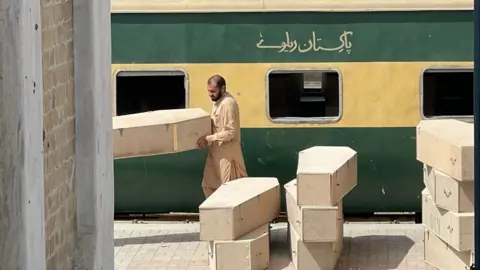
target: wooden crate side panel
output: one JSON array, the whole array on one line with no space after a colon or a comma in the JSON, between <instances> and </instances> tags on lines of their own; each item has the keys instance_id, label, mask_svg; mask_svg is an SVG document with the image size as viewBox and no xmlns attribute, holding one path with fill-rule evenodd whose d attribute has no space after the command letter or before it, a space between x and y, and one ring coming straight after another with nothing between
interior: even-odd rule
<instances>
[{"instance_id":1,"label":"wooden crate side panel","mask_svg":"<svg viewBox=\"0 0 480 270\"><path fill-rule=\"evenodd\" d=\"M334 270L339 257L339 253L341 253L342 243L334 242L306 242L299 240L299 237L295 230L290 229L289 234L291 243L292 260L297 270ZM339 241L343 241L343 232L342 237ZM290 228L293 226L290 223Z\"/></svg>"},{"instance_id":2,"label":"wooden crate side panel","mask_svg":"<svg viewBox=\"0 0 480 270\"><path fill-rule=\"evenodd\" d=\"M458 229L459 235L459 240L458 240L461 250L474 250L474 240L475 236L474 221L474 213L457 213L459 214L454 213L453 216L456 218L451 218L452 222L451 231L455 228L460 228ZM458 234L452 234L452 237L456 237Z\"/></svg>"},{"instance_id":3,"label":"wooden crate side panel","mask_svg":"<svg viewBox=\"0 0 480 270\"><path fill-rule=\"evenodd\" d=\"M337 203L337 206L339 210L337 213L337 222L336 220L337 228L337 232L336 236L337 238L335 242L333 247L337 257L336 256L337 262L340 257L343 249L344 231L344 224L343 203L343 199Z\"/></svg>"},{"instance_id":4,"label":"wooden crate side panel","mask_svg":"<svg viewBox=\"0 0 480 270\"><path fill-rule=\"evenodd\" d=\"M292 229L294 229L298 235L300 240L305 241L311 241L328 242L335 241L338 229L337 226L337 219L339 215L339 210L338 206L329 207L329 206L324 207L312 206L297 206L296 195L297 189L295 179L285 185L287 210L287 216L289 221L292 225Z\"/></svg>"},{"instance_id":5,"label":"wooden crate side panel","mask_svg":"<svg viewBox=\"0 0 480 270\"><path fill-rule=\"evenodd\" d=\"M215 241L208 241L208 255L209 269L212 270L216 270L217 266L216 258L214 250L215 250Z\"/></svg>"},{"instance_id":6,"label":"wooden crate side panel","mask_svg":"<svg viewBox=\"0 0 480 270\"><path fill-rule=\"evenodd\" d=\"M290 248L291 258L292 262L294 265L296 270L299 270L299 268L298 261L299 263L298 256L298 245L299 237L298 235L293 228L294 225L289 222L289 228L288 233Z\"/></svg>"},{"instance_id":7,"label":"wooden crate side panel","mask_svg":"<svg viewBox=\"0 0 480 270\"><path fill-rule=\"evenodd\" d=\"M338 218L338 207L324 208L316 208L307 206L303 208L303 217L301 222L303 231L303 237L302 241L309 242L309 241L324 242L333 242L337 240L338 230L339 232L337 216Z\"/></svg>"},{"instance_id":8,"label":"wooden crate side panel","mask_svg":"<svg viewBox=\"0 0 480 270\"><path fill-rule=\"evenodd\" d=\"M160 125L156 126L147 126L113 130L114 150L114 159L123 158L146 156L173 152L173 137L174 135L172 131L171 125Z\"/></svg>"},{"instance_id":9,"label":"wooden crate side panel","mask_svg":"<svg viewBox=\"0 0 480 270\"><path fill-rule=\"evenodd\" d=\"M206 241L221 240L229 236L233 235L233 232L235 224L233 209L200 209L199 212L200 234L199 236L201 241Z\"/></svg>"},{"instance_id":10,"label":"wooden crate side panel","mask_svg":"<svg viewBox=\"0 0 480 270\"><path fill-rule=\"evenodd\" d=\"M335 250L335 246L336 246L334 242L306 242L298 241L298 260L297 264L298 266L298 270L334 270L336 264L339 257L339 251Z\"/></svg>"},{"instance_id":11,"label":"wooden crate side panel","mask_svg":"<svg viewBox=\"0 0 480 270\"><path fill-rule=\"evenodd\" d=\"M293 180L284 185L285 191L285 195L287 214L287 218L292 227L290 229L296 230L297 234L298 234L300 239L303 239L303 228L301 220L302 220L302 214L300 206L297 205L297 199L296 201L297 196L296 192L297 192L296 184L296 180Z\"/></svg>"},{"instance_id":12,"label":"wooden crate side panel","mask_svg":"<svg viewBox=\"0 0 480 270\"><path fill-rule=\"evenodd\" d=\"M475 200L474 191L474 182L468 182L460 184L459 199L459 203L458 212L474 212L474 204Z\"/></svg>"},{"instance_id":13,"label":"wooden crate side panel","mask_svg":"<svg viewBox=\"0 0 480 270\"><path fill-rule=\"evenodd\" d=\"M197 148L197 142L200 137L211 134L211 120L209 116L200 118L194 119L182 122L177 124L176 131L177 138L176 145L177 147L176 152L192 150Z\"/></svg>"},{"instance_id":14,"label":"wooden crate side panel","mask_svg":"<svg viewBox=\"0 0 480 270\"><path fill-rule=\"evenodd\" d=\"M333 198L332 202L336 204L348 194L357 184L357 154L355 154L342 165L337 171L334 175L333 180L334 184L332 194L333 192Z\"/></svg>"},{"instance_id":15,"label":"wooden crate side panel","mask_svg":"<svg viewBox=\"0 0 480 270\"><path fill-rule=\"evenodd\" d=\"M215 260L216 270L238 270L249 269L250 265L251 257L250 258L251 250L250 243L245 241L238 242L215 242L214 247L214 256Z\"/></svg>"},{"instance_id":16,"label":"wooden crate side panel","mask_svg":"<svg viewBox=\"0 0 480 270\"><path fill-rule=\"evenodd\" d=\"M461 148L461 161L462 167L461 175L464 176L462 179L468 180L469 178L472 182L473 181L474 171L474 148L473 143L472 141L472 146L466 146Z\"/></svg>"},{"instance_id":17,"label":"wooden crate side panel","mask_svg":"<svg viewBox=\"0 0 480 270\"><path fill-rule=\"evenodd\" d=\"M432 168L432 174L434 174L435 182L435 188L433 192L430 192L435 194L433 197L435 202L438 206L443 208L457 213L466 212L474 212L474 181L458 181L455 179Z\"/></svg>"},{"instance_id":18,"label":"wooden crate side panel","mask_svg":"<svg viewBox=\"0 0 480 270\"><path fill-rule=\"evenodd\" d=\"M332 178L332 174L303 174L301 173L297 175L297 204L300 205L332 206L335 204L332 192L333 185Z\"/></svg>"},{"instance_id":19,"label":"wooden crate side panel","mask_svg":"<svg viewBox=\"0 0 480 270\"><path fill-rule=\"evenodd\" d=\"M250 270L262 270L267 269L270 265L270 249L269 244L270 246L269 237L269 224L267 224L267 232L258 239L251 243L250 256L251 260L250 261Z\"/></svg>"},{"instance_id":20,"label":"wooden crate side panel","mask_svg":"<svg viewBox=\"0 0 480 270\"><path fill-rule=\"evenodd\" d=\"M238 240L224 241L209 241L209 265L211 269L218 270L242 270L246 269L251 270L262 270L268 268L269 264L270 251L269 250L269 223L267 223L254 230Z\"/></svg>"}]
</instances>

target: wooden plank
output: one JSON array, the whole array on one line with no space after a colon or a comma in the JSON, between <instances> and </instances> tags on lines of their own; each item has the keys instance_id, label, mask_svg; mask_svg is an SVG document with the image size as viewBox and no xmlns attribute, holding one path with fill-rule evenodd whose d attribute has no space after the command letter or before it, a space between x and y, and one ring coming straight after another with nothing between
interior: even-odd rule
<instances>
[{"instance_id":1,"label":"wooden plank","mask_svg":"<svg viewBox=\"0 0 480 270\"><path fill-rule=\"evenodd\" d=\"M473 161L473 149L474 143L473 124L467 123L461 121L449 119L444 119L440 120L423 120L417 125L416 134L417 159L422 162L460 181L473 181L474 168Z\"/></svg>"},{"instance_id":2,"label":"wooden plank","mask_svg":"<svg viewBox=\"0 0 480 270\"><path fill-rule=\"evenodd\" d=\"M200 240L204 241L219 240L235 240L241 237L273 219L278 215L280 208L280 187L277 178L265 178L247 177L228 182L219 188L199 206L200 226Z\"/></svg>"},{"instance_id":3,"label":"wooden plank","mask_svg":"<svg viewBox=\"0 0 480 270\"><path fill-rule=\"evenodd\" d=\"M473 251L466 251L460 252L452 248L445 242L429 229L425 228L424 241L424 258L425 262L439 269L449 270L452 269L470 269L470 267L473 262Z\"/></svg>"},{"instance_id":4,"label":"wooden plank","mask_svg":"<svg viewBox=\"0 0 480 270\"><path fill-rule=\"evenodd\" d=\"M473 250L474 246L474 213L456 213L440 208L436 206L426 188L422 192L422 221L425 226L453 248L458 251Z\"/></svg>"},{"instance_id":5,"label":"wooden plank","mask_svg":"<svg viewBox=\"0 0 480 270\"><path fill-rule=\"evenodd\" d=\"M263 270L268 268L270 260L269 237L269 223L267 223L237 240L229 241L209 241L209 265L211 270Z\"/></svg>"},{"instance_id":6,"label":"wooden plank","mask_svg":"<svg viewBox=\"0 0 480 270\"><path fill-rule=\"evenodd\" d=\"M342 200L339 201L336 206L297 206L297 192L296 179L295 179L284 185L286 193L286 203L288 220L293 225L292 229L294 229L298 235L300 240L306 242L333 242L337 240L337 236L343 225L342 223L340 227L338 225L338 220L343 220L343 213Z\"/></svg>"},{"instance_id":7,"label":"wooden plank","mask_svg":"<svg viewBox=\"0 0 480 270\"><path fill-rule=\"evenodd\" d=\"M437 206L457 213L465 213L474 212L474 182L466 181L459 181L425 164L424 169L424 180L427 185L427 188L433 200Z\"/></svg>"},{"instance_id":8,"label":"wooden plank","mask_svg":"<svg viewBox=\"0 0 480 270\"><path fill-rule=\"evenodd\" d=\"M289 231L291 250L291 258L296 270L334 270L342 251L343 245L343 219L338 221L341 229L337 235L337 241L333 242L305 242L300 240L297 232L293 229L294 225L289 222Z\"/></svg>"},{"instance_id":9,"label":"wooden plank","mask_svg":"<svg viewBox=\"0 0 480 270\"><path fill-rule=\"evenodd\" d=\"M198 139L203 136L211 133L211 120L209 114L202 109L198 108L180 109L154 111L113 117L114 156L116 159L173 153L191 150L197 148L196 144Z\"/></svg>"},{"instance_id":10,"label":"wooden plank","mask_svg":"<svg viewBox=\"0 0 480 270\"><path fill-rule=\"evenodd\" d=\"M297 201L299 206L300 205L333 206L357 185L357 153L349 147L344 147L316 146L304 150L299 153L297 173Z\"/></svg>"}]
</instances>

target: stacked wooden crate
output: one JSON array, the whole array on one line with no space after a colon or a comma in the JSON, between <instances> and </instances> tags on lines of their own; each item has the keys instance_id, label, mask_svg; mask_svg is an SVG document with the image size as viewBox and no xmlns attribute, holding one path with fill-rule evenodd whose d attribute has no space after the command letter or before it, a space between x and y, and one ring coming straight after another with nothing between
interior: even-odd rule
<instances>
[{"instance_id":1,"label":"stacked wooden crate","mask_svg":"<svg viewBox=\"0 0 480 270\"><path fill-rule=\"evenodd\" d=\"M324 147L316 146L299 152L297 178L285 184L287 210L289 225L289 235L293 263L297 270L334 270L343 246L343 197L357 185L357 153L348 147Z\"/></svg>"},{"instance_id":2,"label":"stacked wooden crate","mask_svg":"<svg viewBox=\"0 0 480 270\"><path fill-rule=\"evenodd\" d=\"M457 120L425 120L418 123L416 136L417 144L417 159L423 163L425 188L422 192L422 221L425 228L425 262L437 268L446 270L469 269L472 262L474 243L474 197L473 178L474 174L473 157L474 140L473 125Z\"/></svg>"},{"instance_id":3,"label":"stacked wooden crate","mask_svg":"<svg viewBox=\"0 0 480 270\"><path fill-rule=\"evenodd\" d=\"M116 159L166 154L181 152L197 149L197 142L199 138L211 134L211 122L210 115L202 109L198 108L182 109L162 110L118 116L113 117L114 158Z\"/></svg>"},{"instance_id":4,"label":"stacked wooden crate","mask_svg":"<svg viewBox=\"0 0 480 270\"><path fill-rule=\"evenodd\" d=\"M270 261L269 238L269 223L278 215L280 208L280 187L277 178L261 178L249 177L231 181L223 185L218 189L199 206L200 222L200 241L209 241L209 265L212 270L262 270L268 268Z\"/></svg>"}]
</instances>

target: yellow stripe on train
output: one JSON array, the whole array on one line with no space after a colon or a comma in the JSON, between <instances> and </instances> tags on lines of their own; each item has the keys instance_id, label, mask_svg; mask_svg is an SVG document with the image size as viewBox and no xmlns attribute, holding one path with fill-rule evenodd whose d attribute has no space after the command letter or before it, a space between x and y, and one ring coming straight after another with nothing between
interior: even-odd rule
<instances>
[{"instance_id":1,"label":"yellow stripe on train","mask_svg":"<svg viewBox=\"0 0 480 270\"><path fill-rule=\"evenodd\" d=\"M200 107L210 112L212 104L207 95L206 82L211 75L218 74L224 76L227 82L227 88L236 98L240 106L241 126L246 128L333 127L414 127L421 118L420 101L421 76L423 71L428 68L435 67L453 68L458 67L472 67L472 62L351 62L349 63L243 63L201 64L112 64L112 89L113 115L116 111L115 77L118 71L147 71L177 69L182 70L186 73L188 81L188 107ZM272 122L267 115L267 80L268 72L273 69L291 69L293 68L303 69L314 68L332 68L340 72L341 88L341 117L339 121L332 123L280 123Z\"/></svg>"}]
</instances>

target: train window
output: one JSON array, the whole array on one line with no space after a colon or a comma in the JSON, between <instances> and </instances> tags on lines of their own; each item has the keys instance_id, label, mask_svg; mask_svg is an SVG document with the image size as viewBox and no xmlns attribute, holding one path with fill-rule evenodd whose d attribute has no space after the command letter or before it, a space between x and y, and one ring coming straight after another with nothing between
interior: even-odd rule
<instances>
[{"instance_id":1,"label":"train window","mask_svg":"<svg viewBox=\"0 0 480 270\"><path fill-rule=\"evenodd\" d=\"M474 74L472 68L456 68L454 69L428 69L423 72L422 78L421 99L422 113L425 118L468 118L473 117Z\"/></svg>"},{"instance_id":2,"label":"train window","mask_svg":"<svg viewBox=\"0 0 480 270\"><path fill-rule=\"evenodd\" d=\"M187 77L185 72L176 70L168 71L145 71L121 71L116 74L115 82L116 88L116 115L124 115L149 111L172 109L179 109L186 108L187 100Z\"/></svg>"},{"instance_id":3,"label":"train window","mask_svg":"<svg viewBox=\"0 0 480 270\"><path fill-rule=\"evenodd\" d=\"M341 79L340 73L331 69L324 70L274 70L269 72L267 82L267 95L268 104L267 113L272 122L292 122L296 123L303 122L315 122L320 123L335 122L340 119L342 110Z\"/></svg>"}]
</instances>

